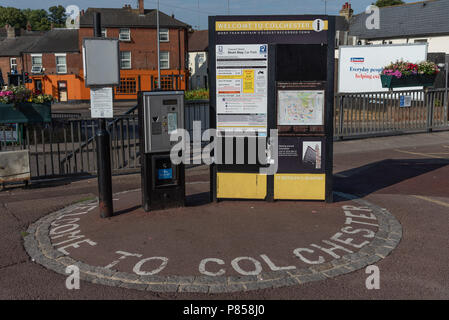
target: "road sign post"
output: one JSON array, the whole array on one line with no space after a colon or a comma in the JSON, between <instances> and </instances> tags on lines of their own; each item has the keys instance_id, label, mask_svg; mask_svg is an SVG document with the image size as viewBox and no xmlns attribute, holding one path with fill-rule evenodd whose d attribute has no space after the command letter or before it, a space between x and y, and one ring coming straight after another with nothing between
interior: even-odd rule
<instances>
[{"instance_id":1,"label":"road sign post","mask_svg":"<svg viewBox=\"0 0 449 320\"><path fill-rule=\"evenodd\" d=\"M86 87L90 87L91 91L91 114L92 118L98 118L98 129L96 133L97 167L100 217L105 218L113 216L112 188L112 176L110 150L110 135L106 128L106 118L113 118L113 109L112 86L119 84L120 79L118 63L118 40L102 38L101 31L101 15L97 12L94 16L94 38L90 39L86 37L83 41L83 62L85 82Z\"/></svg>"}]
</instances>

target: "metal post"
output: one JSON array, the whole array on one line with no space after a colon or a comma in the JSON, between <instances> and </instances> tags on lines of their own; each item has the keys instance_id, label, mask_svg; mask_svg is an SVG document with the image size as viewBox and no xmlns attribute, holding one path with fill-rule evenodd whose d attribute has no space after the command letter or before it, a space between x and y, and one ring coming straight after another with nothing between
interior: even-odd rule
<instances>
[{"instance_id":1,"label":"metal post","mask_svg":"<svg viewBox=\"0 0 449 320\"><path fill-rule=\"evenodd\" d=\"M158 88L160 91L161 87L161 83L160 66L160 39L159 20L159 0L158 0L157 5L157 54L158 78Z\"/></svg>"},{"instance_id":2,"label":"metal post","mask_svg":"<svg viewBox=\"0 0 449 320\"><path fill-rule=\"evenodd\" d=\"M97 167L99 202L100 215L102 218L113 217L112 185L112 177L110 157L110 147L109 143L110 137L109 133L106 129L106 120L102 117L98 122L98 129L96 133L97 157ZM101 37L101 16L99 12L96 12L94 16L94 37Z\"/></svg>"},{"instance_id":3,"label":"metal post","mask_svg":"<svg viewBox=\"0 0 449 320\"><path fill-rule=\"evenodd\" d=\"M443 107L444 117L444 125L448 126L447 125L449 120L449 111L448 92L449 70L449 63L447 62L439 64L438 65L439 68L444 68L445 74L445 82L444 101Z\"/></svg>"}]
</instances>

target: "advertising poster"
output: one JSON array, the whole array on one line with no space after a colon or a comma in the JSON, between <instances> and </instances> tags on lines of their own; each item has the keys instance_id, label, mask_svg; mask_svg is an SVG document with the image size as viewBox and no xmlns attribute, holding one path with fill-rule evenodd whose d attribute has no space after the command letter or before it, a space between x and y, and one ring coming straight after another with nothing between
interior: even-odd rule
<instances>
[{"instance_id":1,"label":"advertising poster","mask_svg":"<svg viewBox=\"0 0 449 320\"><path fill-rule=\"evenodd\" d=\"M324 125L324 114L325 94L324 90L313 90L309 91L299 90L289 90L281 91L278 91L278 125Z\"/></svg>"},{"instance_id":2,"label":"advertising poster","mask_svg":"<svg viewBox=\"0 0 449 320\"><path fill-rule=\"evenodd\" d=\"M252 135L256 132L261 136L266 136L267 128L267 104L268 82L268 46L265 44L260 44L252 45L216 45L216 91L217 113L217 132L223 132L232 133L236 135Z\"/></svg>"},{"instance_id":3,"label":"advertising poster","mask_svg":"<svg viewBox=\"0 0 449 320\"><path fill-rule=\"evenodd\" d=\"M388 92L389 88L382 88L380 74L384 67L395 61L402 60L417 63L424 61L427 57L427 44L409 44L405 45L378 45L356 46L344 46L340 47L339 58L339 70L338 74L339 92L349 93L358 92ZM404 88L395 88L395 90L419 90L423 87L406 87Z\"/></svg>"},{"instance_id":4,"label":"advertising poster","mask_svg":"<svg viewBox=\"0 0 449 320\"><path fill-rule=\"evenodd\" d=\"M325 138L317 137L310 138L304 137L279 137L278 158L278 173L324 173L324 152Z\"/></svg>"}]
</instances>

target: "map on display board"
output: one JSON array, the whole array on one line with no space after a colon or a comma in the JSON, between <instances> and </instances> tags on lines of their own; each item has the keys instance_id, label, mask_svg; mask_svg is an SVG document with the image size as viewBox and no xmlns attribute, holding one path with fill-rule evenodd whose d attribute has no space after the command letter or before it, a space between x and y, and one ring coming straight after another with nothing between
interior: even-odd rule
<instances>
[{"instance_id":1,"label":"map on display board","mask_svg":"<svg viewBox=\"0 0 449 320\"><path fill-rule=\"evenodd\" d=\"M324 111L325 94L324 90L310 90L306 91L302 90L285 90L281 91L278 91L278 125L323 125L324 123L323 119Z\"/></svg>"}]
</instances>

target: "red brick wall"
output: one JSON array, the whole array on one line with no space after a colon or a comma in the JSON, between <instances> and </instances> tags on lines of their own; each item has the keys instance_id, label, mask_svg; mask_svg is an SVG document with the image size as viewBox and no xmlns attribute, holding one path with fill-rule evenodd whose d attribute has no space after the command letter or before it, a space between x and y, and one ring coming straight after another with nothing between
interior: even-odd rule
<instances>
[{"instance_id":1,"label":"red brick wall","mask_svg":"<svg viewBox=\"0 0 449 320\"><path fill-rule=\"evenodd\" d=\"M82 55L79 53L66 53L67 74L79 74L79 72L82 68ZM42 65L45 69L44 74L57 74L56 69L56 58L54 53L42 53ZM31 58L31 54L24 54L25 67L27 72L31 73L31 65L32 67Z\"/></svg>"},{"instance_id":2,"label":"red brick wall","mask_svg":"<svg viewBox=\"0 0 449 320\"><path fill-rule=\"evenodd\" d=\"M6 85L8 82L8 76L7 74L11 72L10 67L10 58L16 58L17 64L17 71L20 73L22 70L22 61L21 57L17 56L18 57L0 57L0 71L1 69L3 79Z\"/></svg>"},{"instance_id":3,"label":"red brick wall","mask_svg":"<svg viewBox=\"0 0 449 320\"><path fill-rule=\"evenodd\" d=\"M148 70L157 70L157 33L156 29L140 28L130 28L131 38L130 42L120 41L120 51L131 51L131 68L135 70L143 69ZM186 29L169 29L169 42L160 42L160 51L170 51L170 69L183 70L187 68L185 62L186 62L187 46ZM93 36L93 28L80 28L79 35L80 49L81 47L83 38ZM107 38L118 38L119 34L119 28L107 28Z\"/></svg>"}]
</instances>

